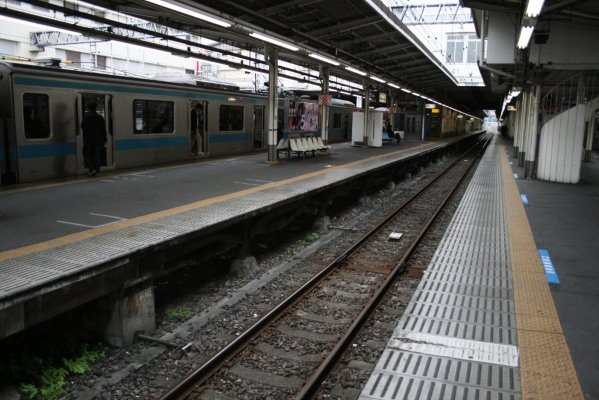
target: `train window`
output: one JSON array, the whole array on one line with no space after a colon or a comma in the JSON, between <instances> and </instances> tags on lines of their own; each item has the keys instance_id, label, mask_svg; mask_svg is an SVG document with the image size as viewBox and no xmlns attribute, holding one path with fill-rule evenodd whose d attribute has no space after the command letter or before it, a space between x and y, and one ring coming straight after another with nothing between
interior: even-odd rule
<instances>
[{"instance_id":1,"label":"train window","mask_svg":"<svg viewBox=\"0 0 599 400\"><path fill-rule=\"evenodd\" d=\"M135 134L168 133L174 132L174 103L167 101L141 100L137 99L133 101L133 128Z\"/></svg>"},{"instance_id":2,"label":"train window","mask_svg":"<svg viewBox=\"0 0 599 400\"><path fill-rule=\"evenodd\" d=\"M49 98L47 94L31 93L25 93L23 96L23 112L25 137L29 139L39 139L48 138L50 134L49 125Z\"/></svg>"},{"instance_id":3,"label":"train window","mask_svg":"<svg viewBox=\"0 0 599 400\"><path fill-rule=\"evenodd\" d=\"M244 107L242 106L220 105L219 122L219 131L239 131L243 130Z\"/></svg>"}]
</instances>

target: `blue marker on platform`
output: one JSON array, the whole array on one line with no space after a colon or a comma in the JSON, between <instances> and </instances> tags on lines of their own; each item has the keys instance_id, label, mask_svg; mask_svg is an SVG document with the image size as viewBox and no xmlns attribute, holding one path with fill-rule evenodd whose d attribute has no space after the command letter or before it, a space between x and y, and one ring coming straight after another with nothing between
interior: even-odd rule
<instances>
[{"instance_id":1,"label":"blue marker on platform","mask_svg":"<svg viewBox=\"0 0 599 400\"><path fill-rule=\"evenodd\" d=\"M549 254L547 250L539 249L538 252L541 259L546 276L549 283L560 284L560 282L556 271Z\"/></svg>"},{"instance_id":2,"label":"blue marker on platform","mask_svg":"<svg viewBox=\"0 0 599 400\"><path fill-rule=\"evenodd\" d=\"M528 200L527 195L523 194L521 194L521 197L523 204L528 204Z\"/></svg>"}]
</instances>

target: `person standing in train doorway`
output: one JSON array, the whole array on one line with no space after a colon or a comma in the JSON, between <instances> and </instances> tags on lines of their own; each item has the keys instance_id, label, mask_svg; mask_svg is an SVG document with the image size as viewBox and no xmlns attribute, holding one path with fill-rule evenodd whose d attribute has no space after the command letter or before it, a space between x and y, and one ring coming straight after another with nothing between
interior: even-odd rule
<instances>
[{"instance_id":1,"label":"person standing in train doorway","mask_svg":"<svg viewBox=\"0 0 599 400\"><path fill-rule=\"evenodd\" d=\"M84 116L81 125L83 133L83 155L89 171L89 175L92 176L96 175L100 170L102 151L105 145L107 138L105 122L104 118L96 112L96 103L91 102L87 104L87 111Z\"/></svg>"},{"instance_id":2,"label":"person standing in train doorway","mask_svg":"<svg viewBox=\"0 0 599 400\"><path fill-rule=\"evenodd\" d=\"M192 151L192 155L199 154L204 154L203 149L204 112L202 104L198 103L194 107L191 112L191 135Z\"/></svg>"}]
</instances>

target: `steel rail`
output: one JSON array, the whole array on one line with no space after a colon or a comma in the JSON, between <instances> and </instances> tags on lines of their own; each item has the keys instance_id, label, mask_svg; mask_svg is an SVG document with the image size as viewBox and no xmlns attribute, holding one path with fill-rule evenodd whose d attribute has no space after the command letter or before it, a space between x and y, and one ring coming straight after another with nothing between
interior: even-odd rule
<instances>
[{"instance_id":1,"label":"steel rail","mask_svg":"<svg viewBox=\"0 0 599 400\"><path fill-rule=\"evenodd\" d=\"M361 312L313 374L306 381L306 383L298 393L294 397L294 399L311 399L316 393L322 383L335 366L343 353L360 330L369 317L376 309L378 305L394 282L399 274L404 273L406 261L410 259L412 255L449 200L456 191L475 164L476 160L482 151L488 146L488 140L482 146L477 155L477 158L473 160L460 178L440 203L431 217L410 246L383 283L364 307ZM465 153L455 161L461 160Z\"/></svg>"},{"instance_id":2,"label":"steel rail","mask_svg":"<svg viewBox=\"0 0 599 400\"><path fill-rule=\"evenodd\" d=\"M223 348L206 362L162 395L158 400L167 400L182 399L186 397L192 392L193 388L206 382L210 377L250 343L256 337L268 327L282 316L286 310L294 304L306 293L310 290L333 270L343 263L347 257L351 254L407 206L436 181L443 176L459 161L482 141L481 139L448 166L434 179L414 194L376 226L359 239L342 254L304 284Z\"/></svg>"}]
</instances>

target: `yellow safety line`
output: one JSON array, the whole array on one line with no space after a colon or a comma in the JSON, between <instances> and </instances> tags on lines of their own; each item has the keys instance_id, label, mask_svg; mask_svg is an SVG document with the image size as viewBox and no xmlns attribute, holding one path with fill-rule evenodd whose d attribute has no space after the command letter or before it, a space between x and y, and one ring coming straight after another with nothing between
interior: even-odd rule
<instances>
[{"instance_id":1,"label":"yellow safety line","mask_svg":"<svg viewBox=\"0 0 599 400\"><path fill-rule=\"evenodd\" d=\"M559 319L528 220L506 153L503 146L496 146L501 155L501 164L506 201L509 243L512 267L516 317L517 337L520 355L520 367L522 399L554 400L583 399L583 395L566 340Z\"/></svg>"},{"instance_id":2,"label":"yellow safety line","mask_svg":"<svg viewBox=\"0 0 599 400\"><path fill-rule=\"evenodd\" d=\"M358 160L336 166L282 180L227 194L152 213L79 232L42 242L5 251L0 253L0 261L23 256L41 251L47 249L54 248L76 242L102 234L115 231L158 219L214 204L237 198L258 192L282 186L299 181L322 175L364 163L393 156L413 150L417 147L433 147L437 145L433 143L429 143L416 146Z\"/></svg>"}]
</instances>

